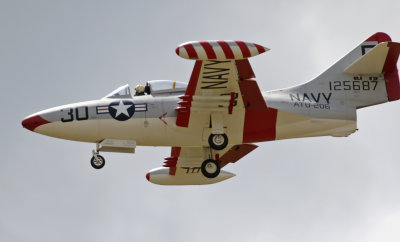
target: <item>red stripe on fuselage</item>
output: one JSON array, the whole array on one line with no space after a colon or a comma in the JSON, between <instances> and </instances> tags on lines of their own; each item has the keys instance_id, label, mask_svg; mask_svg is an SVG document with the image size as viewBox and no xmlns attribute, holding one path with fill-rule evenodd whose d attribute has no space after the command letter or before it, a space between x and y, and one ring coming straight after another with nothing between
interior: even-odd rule
<instances>
[{"instance_id":1,"label":"red stripe on fuselage","mask_svg":"<svg viewBox=\"0 0 400 242\"><path fill-rule=\"evenodd\" d=\"M273 108L267 108L266 104L259 88L255 80L244 80L239 82L239 85L241 92L245 108L245 115L243 135L243 143L248 143L266 141L275 140L276 136L276 130L277 110Z\"/></svg>"}]
</instances>

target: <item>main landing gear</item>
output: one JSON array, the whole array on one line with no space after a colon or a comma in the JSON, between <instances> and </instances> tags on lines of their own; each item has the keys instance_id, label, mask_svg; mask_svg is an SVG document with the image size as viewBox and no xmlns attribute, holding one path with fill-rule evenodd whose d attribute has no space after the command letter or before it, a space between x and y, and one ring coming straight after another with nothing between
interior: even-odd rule
<instances>
[{"instance_id":1,"label":"main landing gear","mask_svg":"<svg viewBox=\"0 0 400 242\"><path fill-rule=\"evenodd\" d=\"M204 161L201 166L201 171L204 176L208 178L214 178L218 176L220 172L221 168L220 167L220 162L218 158L216 156L216 160L212 159L211 158ZM211 149L218 150L222 150L226 148L228 144L228 138L226 134L210 134L208 141L209 144Z\"/></svg>"},{"instance_id":2,"label":"main landing gear","mask_svg":"<svg viewBox=\"0 0 400 242\"><path fill-rule=\"evenodd\" d=\"M220 150L225 149L228 143L228 138L226 134L210 134L208 141L211 148L215 149L216 150Z\"/></svg>"},{"instance_id":3,"label":"main landing gear","mask_svg":"<svg viewBox=\"0 0 400 242\"><path fill-rule=\"evenodd\" d=\"M105 160L103 156L99 155L99 152L94 150L91 152L93 153L93 157L92 157L90 162L92 167L96 169L100 169L104 167L105 163Z\"/></svg>"},{"instance_id":4,"label":"main landing gear","mask_svg":"<svg viewBox=\"0 0 400 242\"><path fill-rule=\"evenodd\" d=\"M203 162L201 166L201 171L204 176L208 178L214 178L218 176L220 172L220 163L212 159L208 159Z\"/></svg>"}]
</instances>

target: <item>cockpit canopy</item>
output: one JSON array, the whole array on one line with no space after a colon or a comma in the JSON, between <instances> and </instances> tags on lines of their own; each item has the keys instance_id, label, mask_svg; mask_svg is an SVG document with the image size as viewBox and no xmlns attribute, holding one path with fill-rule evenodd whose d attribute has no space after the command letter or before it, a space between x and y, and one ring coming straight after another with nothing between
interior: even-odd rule
<instances>
[{"instance_id":1,"label":"cockpit canopy","mask_svg":"<svg viewBox=\"0 0 400 242\"><path fill-rule=\"evenodd\" d=\"M135 89L136 91L135 96L143 95L147 94L147 95L151 94L154 95L168 93L172 93L185 92L187 87L187 83L174 81L170 80L153 80L146 82L146 86L142 86L138 85ZM120 87L115 90L104 97L105 98L132 98L131 92L128 84Z\"/></svg>"},{"instance_id":2,"label":"cockpit canopy","mask_svg":"<svg viewBox=\"0 0 400 242\"><path fill-rule=\"evenodd\" d=\"M150 90L151 94L168 93L181 92L185 92L185 91L187 87L187 83L174 81L170 80L151 80L153 81L148 81L147 84L150 88Z\"/></svg>"},{"instance_id":3,"label":"cockpit canopy","mask_svg":"<svg viewBox=\"0 0 400 242\"><path fill-rule=\"evenodd\" d=\"M125 85L120 87L113 91L104 97L107 98L132 98L132 97L129 86L128 84Z\"/></svg>"}]
</instances>

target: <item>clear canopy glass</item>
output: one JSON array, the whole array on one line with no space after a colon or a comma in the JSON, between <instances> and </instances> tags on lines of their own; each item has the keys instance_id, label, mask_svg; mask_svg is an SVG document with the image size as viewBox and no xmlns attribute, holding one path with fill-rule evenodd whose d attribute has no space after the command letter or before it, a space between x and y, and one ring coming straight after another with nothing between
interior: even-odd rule
<instances>
[{"instance_id":1,"label":"clear canopy glass","mask_svg":"<svg viewBox=\"0 0 400 242\"><path fill-rule=\"evenodd\" d=\"M113 91L104 97L107 98L132 98L129 86L128 84L125 85L120 87Z\"/></svg>"},{"instance_id":2,"label":"clear canopy glass","mask_svg":"<svg viewBox=\"0 0 400 242\"><path fill-rule=\"evenodd\" d=\"M138 87L135 88L136 91L135 96L154 94L174 93L185 92L186 89L188 84L183 82L179 82L170 80L153 80L148 82L147 81L146 86L142 86L143 90L140 92L138 92ZM132 98L132 95L128 84L125 85L120 87L110 93L103 98Z\"/></svg>"},{"instance_id":3,"label":"clear canopy glass","mask_svg":"<svg viewBox=\"0 0 400 242\"><path fill-rule=\"evenodd\" d=\"M152 94L161 93L183 92L186 90L188 84L183 82L179 82L170 80L151 80L153 81L148 81L148 85L150 86L151 92Z\"/></svg>"}]
</instances>

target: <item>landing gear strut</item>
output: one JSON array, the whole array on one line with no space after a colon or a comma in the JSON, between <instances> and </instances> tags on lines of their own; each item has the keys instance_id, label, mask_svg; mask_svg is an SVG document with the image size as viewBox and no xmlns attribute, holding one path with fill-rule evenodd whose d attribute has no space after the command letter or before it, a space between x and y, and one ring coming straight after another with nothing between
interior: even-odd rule
<instances>
[{"instance_id":1,"label":"landing gear strut","mask_svg":"<svg viewBox=\"0 0 400 242\"><path fill-rule=\"evenodd\" d=\"M90 162L92 167L96 169L100 169L104 167L105 163L105 161L104 157L100 156L98 151L93 150L92 153L93 153L93 157L92 157Z\"/></svg>"},{"instance_id":2,"label":"landing gear strut","mask_svg":"<svg viewBox=\"0 0 400 242\"><path fill-rule=\"evenodd\" d=\"M226 134L210 134L208 141L211 148L215 149L216 150L220 150L225 149L228 143L228 138Z\"/></svg>"},{"instance_id":3,"label":"landing gear strut","mask_svg":"<svg viewBox=\"0 0 400 242\"><path fill-rule=\"evenodd\" d=\"M220 163L212 159L208 159L203 162L201 166L201 170L203 175L208 178L214 178L218 176L220 172Z\"/></svg>"}]
</instances>

